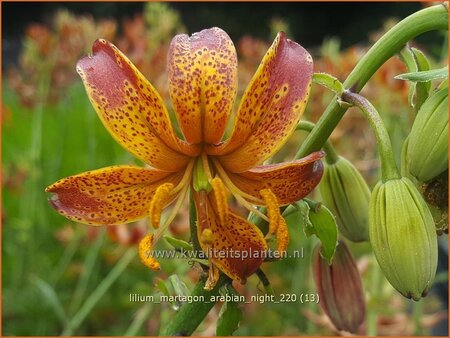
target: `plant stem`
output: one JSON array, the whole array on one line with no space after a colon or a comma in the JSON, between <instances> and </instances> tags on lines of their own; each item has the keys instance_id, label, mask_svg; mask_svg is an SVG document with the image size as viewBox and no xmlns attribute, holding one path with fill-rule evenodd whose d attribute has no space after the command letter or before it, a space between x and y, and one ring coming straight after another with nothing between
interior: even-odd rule
<instances>
[{"instance_id":1,"label":"plant stem","mask_svg":"<svg viewBox=\"0 0 450 338\"><path fill-rule=\"evenodd\" d=\"M370 297L367 315L367 336L377 336L377 327L378 317L379 311L375 304L379 303L380 299L379 299L382 287L383 275L382 277L381 271L374 257L372 255L372 261L370 291Z\"/></svg>"},{"instance_id":2,"label":"plant stem","mask_svg":"<svg viewBox=\"0 0 450 338\"><path fill-rule=\"evenodd\" d=\"M325 141L322 148L325 152L327 156L326 155L326 160L329 165L336 163L339 158L339 157L335 150L329 141ZM315 125L314 123L307 121L302 121L297 124L296 130L301 130L310 132L314 129Z\"/></svg>"},{"instance_id":3,"label":"plant stem","mask_svg":"<svg viewBox=\"0 0 450 338\"><path fill-rule=\"evenodd\" d=\"M383 182L401 177L396 164L389 135L379 114L372 104L367 99L360 95L349 91L344 91L341 97L342 100L359 108L368 120L375 133L379 149L381 164L381 173Z\"/></svg>"},{"instance_id":4,"label":"plant stem","mask_svg":"<svg viewBox=\"0 0 450 338\"><path fill-rule=\"evenodd\" d=\"M136 255L136 248L133 247L128 249L120 259L109 273L86 300L79 310L71 319L68 325L64 330L62 334L64 336L72 335L75 330L79 327L101 298L122 273L135 257Z\"/></svg>"},{"instance_id":5,"label":"plant stem","mask_svg":"<svg viewBox=\"0 0 450 338\"><path fill-rule=\"evenodd\" d=\"M437 30L448 30L448 9L446 5L440 4L419 11L407 17L392 28L379 39L357 64L344 83L344 87L348 88L357 93L361 90L374 73L379 69L381 65L394 55L409 41L415 37L428 31ZM330 103L313 130L299 149L296 155L297 159L303 157L312 152L321 149L326 140L327 140L343 116L347 108L340 106L336 100Z\"/></svg>"},{"instance_id":6,"label":"plant stem","mask_svg":"<svg viewBox=\"0 0 450 338\"><path fill-rule=\"evenodd\" d=\"M205 280L200 280L195 287L191 295L195 299L200 299L204 298L205 301L195 301L188 303L184 303L165 329L162 333L163 336L187 336L191 335L206 316L215 304L215 301L211 301L211 297L219 295L220 288L227 283L230 279L226 276L222 274L213 290L209 291L205 290Z\"/></svg>"},{"instance_id":7,"label":"plant stem","mask_svg":"<svg viewBox=\"0 0 450 338\"><path fill-rule=\"evenodd\" d=\"M421 300L417 302L413 302L413 308L414 328L414 335L416 336L420 336L424 335L424 332L421 321L423 314L423 306L424 302L425 301Z\"/></svg>"}]
</instances>

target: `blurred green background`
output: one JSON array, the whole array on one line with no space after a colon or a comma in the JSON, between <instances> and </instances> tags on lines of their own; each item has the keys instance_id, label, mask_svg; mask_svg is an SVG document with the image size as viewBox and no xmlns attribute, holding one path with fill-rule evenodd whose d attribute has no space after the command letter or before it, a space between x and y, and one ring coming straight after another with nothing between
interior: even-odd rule
<instances>
[{"instance_id":1,"label":"blurred green background","mask_svg":"<svg viewBox=\"0 0 450 338\"><path fill-rule=\"evenodd\" d=\"M172 317L177 304L132 303L128 294L157 295L166 287L170 293L183 282L190 290L198 278L198 271L184 260L162 260L162 271L157 273L149 271L139 262L135 247L146 228L146 220L132 225L96 228L68 221L53 211L47 202L45 187L60 178L89 170L117 164L141 164L114 142L97 117L89 102L75 70L75 62L90 51L93 40L102 36L115 43L137 66L159 90L171 110L165 71L167 45L173 36L181 32L193 32L217 25L229 33L237 48L239 60L239 95L241 95L277 31L284 30L290 37L308 48L315 60L315 71L325 71L343 80L368 48L394 23L424 6L420 3L246 3L4 3L2 7L2 253L2 335L156 335ZM399 297L387 283L375 294L372 276L375 267L368 244L352 245L364 281L369 312L376 315L379 334L409 335L439 333L445 336L447 331L432 331L446 316L447 304L439 299L439 290L418 305ZM333 335L337 333L316 304L246 304L238 335ZM404 139L409 131L412 119L407 100L408 88L404 82L394 80L393 76L406 71L400 59L394 58L379 70L363 92L382 113L398 157ZM331 138L336 148L357 166L372 186L379 176L375 140L366 122L357 111L349 111ZM314 292L310 269L310 252L316 241L307 239L300 228L291 223L291 249L303 247L305 258L298 260L290 259L263 267L277 294ZM429 33L415 42L437 65L447 58L443 35ZM305 118L315 122L333 96L321 88L314 87ZM189 239L187 205L171 227L172 236ZM304 135L298 132L275 158L282 160L291 159ZM198 330L198 334L212 335L220 306L216 306ZM240 292L249 296L262 292L254 276ZM445 274L442 291L448 293ZM170 247L162 241L160 247Z\"/></svg>"}]
</instances>

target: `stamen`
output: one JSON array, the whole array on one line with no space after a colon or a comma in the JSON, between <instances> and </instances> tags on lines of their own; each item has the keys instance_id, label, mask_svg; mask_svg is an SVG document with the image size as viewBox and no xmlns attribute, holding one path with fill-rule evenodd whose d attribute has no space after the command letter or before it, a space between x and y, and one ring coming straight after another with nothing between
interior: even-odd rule
<instances>
[{"instance_id":1,"label":"stamen","mask_svg":"<svg viewBox=\"0 0 450 338\"><path fill-rule=\"evenodd\" d=\"M154 236L154 244L156 244L162 236L165 231L175 218L177 216L178 212L181 207L186 195L189 188L189 187L187 184L177 198L175 204L172 209L166 220L164 222L163 226L160 227L156 232Z\"/></svg>"},{"instance_id":2,"label":"stamen","mask_svg":"<svg viewBox=\"0 0 450 338\"><path fill-rule=\"evenodd\" d=\"M276 234L277 244L277 251L281 252L285 252L287 248L289 241L289 235L287 225L285 220L282 216L280 212L279 205L276 195L269 189L262 189L260 192L261 196L262 196L267 207L267 213L269 217L269 230L266 236L266 239L272 235Z\"/></svg>"},{"instance_id":3,"label":"stamen","mask_svg":"<svg viewBox=\"0 0 450 338\"><path fill-rule=\"evenodd\" d=\"M289 234L287 225L285 220L281 215L279 218L279 222L276 235L277 239L277 250L279 253L283 253L286 251L289 241Z\"/></svg>"},{"instance_id":4,"label":"stamen","mask_svg":"<svg viewBox=\"0 0 450 338\"><path fill-rule=\"evenodd\" d=\"M228 205L227 194L226 189L222 181L219 177L214 177L210 182L211 185L213 189L219 218L223 226L224 225L225 225L228 219L228 214L229 210Z\"/></svg>"},{"instance_id":5,"label":"stamen","mask_svg":"<svg viewBox=\"0 0 450 338\"><path fill-rule=\"evenodd\" d=\"M160 265L158 261L156 261L155 257L154 259L151 253L153 244L153 234L148 234L139 242L138 249L139 256L143 264L152 270L160 270Z\"/></svg>"},{"instance_id":6,"label":"stamen","mask_svg":"<svg viewBox=\"0 0 450 338\"><path fill-rule=\"evenodd\" d=\"M175 188L174 188L172 192L173 194L177 193L183 189L187 184L188 186L191 180L191 177L193 169L195 163L195 159L194 159L192 160L191 160L185 170L185 172L181 180Z\"/></svg>"},{"instance_id":7,"label":"stamen","mask_svg":"<svg viewBox=\"0 0 450 338\"><path fill-rule=\"evenodd\" d=\"M213 289L216 285L219 278L219 270L215 265L211 263L209 270L208 277L207 281L206 281L204 289L209 291Z\"/></svg>"},{"instance_id":8,"label":"stamen","mask_svg":"<svg viewBox=\"0 0 450 338\"><path fill-rule=\"evenodd\" d=\"M277 198L273 192L269 189L261 189L260 193L264 200L264 202L267 207L267 212L269 219L269 230L266 238L271 235L274 235L277 231L278 225L279 227L280 218L282 218L280 213L279 206Z\"/></svg>"},{"instance_id":9,"label":"stamen","mask_svg":"<svg viewBox=\"0 0 450 338\"><path fill-rule=\"evenodd\" d=\"M226 172L217 160L213 158L213 161L218 174L229 190L238 202L247 209L251 212L255 214L262 219L269 222L267 216L260 212L257 208L253 207L251 203L249 203L246 199L252 200L256 204L260 205L264 205L264 202L260 199L257 198L242 191L237 187L233 183L226 173Z\"/></svg>"},{"instance_id":10,"label":"stamen","mask_svg":"<svg viewBox=\"0 0 450 338\"><path fill-rule=\"evenodd\" d=\"M234 196L239 195L245 198L254 202L255 204L262 205L264 204L262 200L244 192L239 189L231 180L228 176L226 172L223 168L218 160L213 158L213 162L218 173L220 178L221 178L230 191Z\"/></svg>"},{"instance_id":11,"label":"stamen","mask_svg":"<svg viewBox=\"0 0 450 338\"><path fill-rule=\"evenodd\" d=\"M212 230L208 228L207 228L202 231L201 238L202 243L209 246L213 244L213 241L214 239Z\"/></svg>"},{"instance_id":12,"label":"stamen","mask_svg":"<svg viewBox=\"0 0 450 338\"><path fill-rule=\"evenodd\" d=\"M173 194L174 185L171 183L164 183L157 188L153 197L151 201L148 213L151 223L151 224L155 229L159 228L162 211L169 202Z\"/></svg>"},{"instance_id":13,"label":"stamen","mask_svg":"<svg viewBox=\"0 0 450 338\"><path fill-rule=\"evenodd\" d=\"M244 206L246 209L255 214L262 219L268 222L269 222L269 218L261 212L256 208L254 207L246 200L241 196L239 195L234 195L233 193L233 195L240 205Z\"/></svg>"}]
</instances>

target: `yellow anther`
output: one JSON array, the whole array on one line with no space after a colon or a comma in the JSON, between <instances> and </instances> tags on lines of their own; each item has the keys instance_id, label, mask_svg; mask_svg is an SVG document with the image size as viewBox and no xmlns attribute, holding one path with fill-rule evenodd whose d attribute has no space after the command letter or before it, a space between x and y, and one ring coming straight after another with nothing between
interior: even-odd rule
<instances>
[{"instance_id":1,"label":"yellow anther","mask_svg":"<svg viewBox=\"0 0 450 338\"><path fill-rule=\"evenodd\" d=\"M228 214L229 210L228 205L227 192L225 186L222 181L219 177L214 177L210 182L211 186L212 186L216 202L217 210L220 222L224 225L228 222Z\"/></svg>"},{"instance_id":2,"label":"yellow anther","mask_svg":"<svg viewBox=\"0 0 450 338\"><path fill-rule=\"evenodd\" d=\"M159 227L160 223L161 215L163 210L170 201L172 196L172 192L175 186L171 183L164 183L157 188L153 197L151 201L148 213L150 220L152 225L155 229Z\"/></svg>"},{"instance_id":3,"label":"yellow anther","mask_svg":"<svg viewBox=\"0 0 450 338\"><path fill-rule=\"evenodd\" d=\"M202 231L201 238L201 242L206 245L212 245L213 243L214 238L213 233L211 229L205 229Z\"/></svg>"},{"instance_id":4,"label":"yellow anther","mask_svg":"<svg viewBox=\"0 0 450 338\"><path fill-rule=\"evenodd\" d=\"M269 220L269 230L267 236L273 235L277 233L277 231L280 221L279 219L282 218L280 213L278 200L274 193L269 189L263 189L260 191L260 195L261 195L267 208L267 213Z\"/></svg>"},{"instance_id":5,"label":"yellow anther","mask_svg":"<svg viewBox=\"0 0 450 338\"><path fill-rule=\"evenodd\" d=\"M289 241L289 234L287 225L285 219L281 216L280 215L279 222L276 234L277 240L277 250L280 254L285 252L287 248Z\"/></svg>"},{"instance_id":6,"label":"yellow anther","mask_svg":"<svg viewBox=\"0 0 450 338\"><path fill-rule=\"evenodd\" d=\"M154 259L152 253L153 235L151 234L147 234L139 243L138 248L138 252L142 263L152 270L160 270L160 265L158 261L156 261L155 257Z\"/></svg>"},{"instance_id":7,"label":"yellow anther","mask_svg":"<svg viewBox=\"0 0 450 338\"><path fill-rule=\"evenodd\" d=\"M211 263L209 270L208 278L205 284L205 285L204 289L209 291L213 289L216 285L219 278L219 270L215 265Z\"/></svg>"}]
</instances>

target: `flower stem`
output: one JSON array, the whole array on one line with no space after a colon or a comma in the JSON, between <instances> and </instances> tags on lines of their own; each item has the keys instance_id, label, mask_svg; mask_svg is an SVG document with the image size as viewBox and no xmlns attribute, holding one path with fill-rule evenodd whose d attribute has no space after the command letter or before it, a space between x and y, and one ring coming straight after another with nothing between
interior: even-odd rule
<instances>
[{"instance_id":1,"label":"flower stem","mask_svg":"<svg viewBox=\"0 0 450 338\"><path fill-rule=\"evenodd\" d=\"M184 303L165 329L160 333L164 336L188 336L192 334L203 320L215 304L211 299L212 296L218 296L220 288L228 282L229 278L222 274L213 290L209 291L205 290L205 280L200 280L195 287L191 295L195 299L205 299L205 301L196 301L188 303Z\"/></svg>"},{"instance_id":2,"label":"flower stem","mask_svg":"<svg viewBox=\"0 0 450 338\"><path fill-rule=\"evenodd\" d=\"M415 37L428 31L437 30L448 30L448 9L446 4L440 4L419 11L407 17L392 28L379 39L357 64L344 83L344 88L350 88L352 92L358 93L364 86L374 73L379 69L381 65L398 52L409 41ZM297 159L320 149L331 134L343 116L347 108L341 106L334 99L328 106L316 126L299 149L296 155Z\"/></svg>"},{"instance_id":3,"label":"flower stem","mask_svg":"<svg viewBox=\"0 0 450 338\"><path fill-rule=\"evenodd\" d=\"M329 141L325 141L322 148L325 152L327 156L326 155L326 160L329 165L336 163L339 158L339 157L335 150ZM296 130L301 130L310 132L314 129L315 125L314 123L307 121L302 121L297 125Z\"/></svg>"},{"instance_id":4,"label":"flower stem","mask_svg":"<svg viewBox=\"0 0 450 338\"><path fill-rule=\"evenodd\" d=\"M401 177L395 161L391 143L388 133L379 114L372 104L367 99L360 95L349 91L344 91L341 97L342 101L352 104L360 109L368 120L375 133L379 150L381 162L381 173L383 182Z\"/></svg>"},{"instance_id":5,"label":"flower stem","mask_svg":"<svg viewBox=\"0 0 450 338\"><path fill-rule=\"evenodd\" d=\"M414 328L414 335L416 336L420 336L424 335L424 332L421 321L423 317L423 306L424 302L425 301L421 300L413 303L413 308Z\"/></svg>"}]
</instances>

